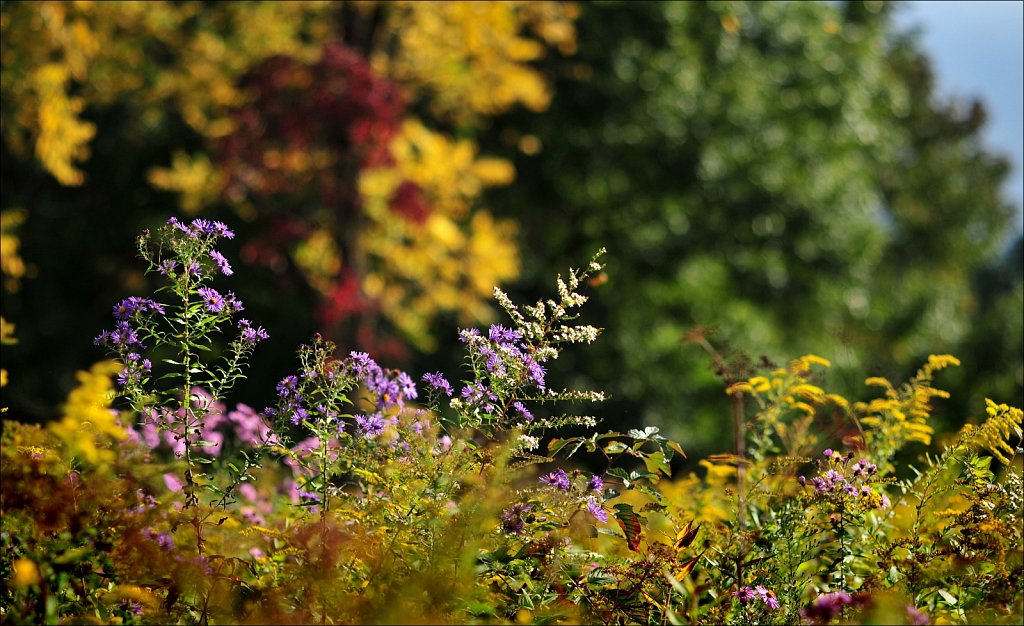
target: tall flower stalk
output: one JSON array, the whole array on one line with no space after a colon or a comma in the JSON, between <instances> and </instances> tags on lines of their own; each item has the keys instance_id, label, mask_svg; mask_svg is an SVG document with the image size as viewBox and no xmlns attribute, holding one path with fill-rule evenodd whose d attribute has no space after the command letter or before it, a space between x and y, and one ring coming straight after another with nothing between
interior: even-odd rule
<instances>
[{"instance_id":1,"label":"tall flower stalk","mask_svg":"<svg viewBox=\"0 0 1024 626\"><path fill-rule=\"evenodd\" d=\"M144 421L172 434L177 455L184 461L184 509L192 509L198 553L203 554L202 522L208 517L201 515L199 485L206 485L223 503L230 491L216 488L201 467L212 462L202 451L218 444L201 438L212 407L235 385L256 345L269 337L264 329L236 316L244 310L244 304L230 291L223 295L211 285L216 277L234 274L227 258L214 248L220 239L233 239L234 233L221 222L198 219L186 224L172 217L157 232L144 231L138 240L139 256L148 263L147 274L159 274L166 283L156 290L156 297L166 301L131 296L114 306L115 328L101 333L94 342L107 348L124 366L118 378L121 395ZM235 335L223 352L218 350L215 339L233 325ZM154 360L165 373L155 378Z\"/></svg>"}]
</instances>

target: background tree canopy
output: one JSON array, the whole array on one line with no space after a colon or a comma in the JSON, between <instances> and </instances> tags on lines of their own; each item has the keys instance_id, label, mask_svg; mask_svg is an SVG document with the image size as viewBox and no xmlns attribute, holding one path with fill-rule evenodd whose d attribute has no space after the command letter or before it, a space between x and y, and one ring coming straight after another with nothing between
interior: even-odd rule
<instances>
[{"instance_id":1,"label":"background tree canopy","mask_svg":"<svg viewBox=\"0 0 1024 626\"><path fill-rule=\"evenodd\" d=\"M1001 190L1009 164L982 147L983 104L939 99L928 59L913 36L896 30L892 5L874 2L328 3L3 3L2 98L5 319L15 324L19 345L4 349L6 402L20 418L48 419L72 384L71 373L100 357L89 342L107 320L106 303L137 292L147 277L134 273L129 236L178 212L219 218L238 226L236 290L272 337L241 394L254 403L270 398L295 345L319 329L347 349L367 349L383 361L411 359L414 371L453 370L455 327L494 319L486 300L494 283L506 283L527 299L541 294L551 268L579 265L601 246L608 247L608 283L599 289L587 321L607 330L583 359L568 354L553 365L579 384L609 390L613 397L600 411L612 425L660 424L696 458L728 447L725 395L711 359L691 340L704 335L737 369L815 352L834 361L829 386L856 397L869 374L902 379L931 352L955 353L963 362L953 381L954 414L981 414L986 396L1020 406L1024 384L1024 284L1021 240Z\"/></svg>"}]
</instances>

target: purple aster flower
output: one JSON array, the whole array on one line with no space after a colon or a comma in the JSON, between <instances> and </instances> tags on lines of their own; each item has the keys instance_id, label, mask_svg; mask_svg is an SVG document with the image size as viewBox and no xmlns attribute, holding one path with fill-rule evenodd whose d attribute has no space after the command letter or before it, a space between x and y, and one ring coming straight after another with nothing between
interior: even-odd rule
<instances>
[{"instance_id":1,"label":"purple aster flower","mask_svg":"<svg viewBox=\"0 0 1024 626\"><path fill-rule=\"evenodd\" d=\"M116 319L123 321L130 319L133 314L138 310L132 298L129 298L122 301L113 307L113 313Z\"/></svg>"},{"instance_id":2,"label":"purple aster flower","mask_svg":"<svg viewBox=\"0 0 1024 626\"><path fill-rule=\"evenodd\" d=\"M546 373L544 367L531 357L527 356L525 359L525 364L527 368L528 377L541 391L545 391L545 375Z\"/></svg>"},{"instance_id":3,"label":"purple aster flower","mask_svg":"<svg viewBox=\"0 0 1024 626\"><path fill-rule=\"evenodd\" d=\"M307 410L299 404L294 410L292 414L291 419L292 424L296 425L300 423L309 419L309 414Z\"/></svg>"},{"instance_id":4,"label":"purple aster flower","mask_svg":"<svg viewBox=\"0 0 1024 626\"><path fill-rule=\"evenodd\" d=\"M523 418L528 421L532 421L534 418L533 414L519 401L515 401L512 405Z\"/></svg>"},{"instance_id":5,"label":"purple aster flower","mask_svg":"<svg viewBox=\"0 0 1024 626\"><path fill-rule=\"evenodd\" d=\"M287 399L294 395L298 382L297 376L291 375L281 380L276 387L276 390L280 398Z\"/></svg>"},{"instance_id":6,"label":"purple aster flower","mask_svg":"<svg viewBox=\"0 0 1024 626\"><path fill-rule=\"evenodd\" d=\"M498 399L496 395L488 388L482 385L478 387L471 385L467 385L462 390L461 395L469 404L479 406L485 413L493 413L495 408L494 404Z\"/></svg>"},{"instance_id":7,"label":"purple aster flower","mask_svg":"<svg viewBox=\"0 0 1024 626\"><path fill-rule=\"evenodd\" d=\"M500 325L495 324L490 326L489 331L489 339L496 343L508 345L517 340L522 339L522 334L516 330L507 329Z\"/></svg>"},{"instance_id":8,"label":"purple aster flower","mask_svg":"<svg viewBox=\"0 0 1024 626\"><path fill-rule=\"evenodd\" d=\"M223 222L217 221L213 221L212 226L213 232L219 236L223 237L227 239L233 239L235 235Z\"/></svg>"},{"instance_id":9,"label":"purple aster flower","mask_svg":"<svg viewBox=\"0 0 1024 626\"><path fill-rule=\"evenodd\" d=\"M226 303L224 297L215 290L207 287L203 287L198 290L198 293L204 301L207 309L209 312L216 313L223 311Z\"/></svg>"},{"instance_id":10,"label":"purple aster flower","mask_svg":"<svg viewBox=\"0 0 1024 626\"><path fill-rule=\"evenodd\" d=\"M440 372L428 373L423 375L422 379L435 389L444 393L450 397L453 393L453 388Z\"/></svg>"},{"instance_id":11,"label":"purple aster flower","mask_svg":"<svg viewBox=\"0 0 1024 626\"><path fill-rule=\"evenodd\" d=\"M525 526L523 515L529 512L532 507L528 504L516 503L502 512L501 518L503 531L510 534L521 534Z\"/></svg>"},{"instance_id":12,"label":"purple aster flower","mask_svg":"<svg viewBox=\"0 0 1024 626\"><path fill-rule=\"evenodd\" d=\"M209 254L216 263L222 274L226 276L230 276L233 274L233 270L225 257L221 253L216 250L211 250Z\"/></svg>"},{"instance_id":13,"label":"purple aster flower","mask_svg":"<svg viewBox=\"0 0 1024 626\"><path fill-rule=\"evenodd\" d=\"M832 449L827 449L823 452L823 456L827 458L831 457L834 453Z\"/></svg>"},{"instance_id":14,"label":"purple aster flower","mask_svg":"<svg viewBox=\"0 0 1024 626\"><path fill-rule=\"evenodd\" d=\"M194 232L188 227L182 223L175 217L170 217L167 223L168 224L182 232L194 238L196 236Z\"/></svg>"},{"instance_id":15,"label":"purple aster flower","mask_svg":"<svg viewBox=\"0 0 1024 626\"><path fill-rule=\"evenodd\" d=\"M361 436L367 439L374 438L383 432L385 425L385 421L383 417L380 413L375 413L368 415L357 415L355 419L358 431Z\"/></svg>"},{"instance_id":16,"label":"purple aster flower","mask_svg":"<svg viewBox=\"0 0 1024 626\"><path fill-rule=\"evenodd\" d=\"M733 595L739 599L741 604L743 604L750 600L754 599L757 595L753 588L745 586L736 591Z\"/></svg>"},{"instance_id":17,"label":"purple aster flower","mask_svg":"<svg viewBox=\"0 0 1024 626\"><path fill-rule=\"evenodd\" d=\"M569 491L571 484L568 476L565 471L560 468L549 474L539 478L540 482L550 486L555 487L563 491Z\"/></svg>"},{"instance_id":18,"label":"purple aster flower","mask_svg":"<svg viewBox=\"0 0 1024 626\"><path fill-rule=\"evenodd\" d=\"M270 337L263 327L253 328L250 321L244 318L239 320L238 326L242 340L247 343L254 344L260 341L268 339Z\"/></svg>"},{"instance_id":19,"label":"purple aster flower","mask_svg":"<svg viewBox=\"0 0 1024 626\"><path fill-rule=\"evenodd\" d=\"M861 597L861 594L853 595L844 591L838 591L821 594L810 606L800 610L800 614L806 619L826 624L841 615L844 607L860 604L864 604L867 600L866 596Z\"/></svg>"},{"instance_id":20,"label":"purple aster flower","mask_svg":"<svg viewBox=\"0 0 1024 626\"><path fill-rule=\"evenodd\" d=\"M386 409L396 405L400 399L400 390L397 382L388 378L381 373L376 376L370 377L365 380L367 387L375 397L375 403L379 409Z\"/></svg>"},{"instance_id":21,"label":"purple aster flower","mask_svg":"<svg viewBox=\"0 0 1024 626\"><path fill-rule=\"evenodd\" d=\"M197 218L192 220L190 225L193 232L204 234L215 234L213 223L205 219Z\"/></svg>"},{"instance_id":22,"label":"purple aster flower","mask_svg":"<svg viewBox=\"0 0 1024 626\"><path fill-rule=\"evenodd\" d=\"M601 522L607 522L609 518L608 514L597 501L594 497L587 500L586 509L594 518Z\"/></svg>"},{"instance_id":23,"label":"purple aster flower","mask_svg":"<svg viewBox=\"0 0 1024 626\"><path fill-rule=\"evenodd\" d=\"M459 340L464 343L470 343L475 339L481 337L480 331L477 328L461 329L459 335Z\"/></svg>"},{"instance_id":24,"label":"purple aster flower","mask_svg":"<svg viewBox=\"0 0 1024 626\"><path fill-rule=\"evenodd\" d=\"M358 352L352 351L349 356L349 362L352 368L357 375L365 378L374 377L380 375L382 371L379 365L365 352Z\"/></svg>"},{"instance_id":25,"label":"purple aster flower","mask_svg":"<svg viewBox=\"0 0 1024 626\"><path fill-rule=\"evenodd\" d=\"M595 474L591 478L588 482L587 488L592 491L600 494L603 489L603 480L600 476Z\"/></svg>"},{"instance_id":26,"label":"purple aster flower","mask_svg":"<svg viewBox=\"0 0 1024 626\"><path fill-rule=\"evenodd\" d=\"M157 270L163 275L173 275L174 271L178 264L177 261L168 259L161 262Z\"/></svg>"},{"instance_id":27,"label":"purple aster flower","mask_svg":"<svg viewBox=\"0 0 1024 626\"><path fill-rule=\"evenodd\" d=\"M397 383L402 396L406 399L416 399L418 396L414 381L409 376L406 372L398 372L397 377Z\"/></svg>"},{"instance_id":28,"label":"purple aster flower","mask_svg":"<svg viewBox=\"0 0 1024 626\"><path fill-rule=\"evenodd\" d=\"M229 291L225 299L225 303L229 308L231 312L242 312L245 308L243 302L237 298L233 292Z\"/></svg>"},{"instance_id":29,"label":"purple aster flower","mask_svg":"<svg viewBox=\"0 0 1024 626\"><path fill-rule=\"evenodd\" d=\"M113 339L113 334L109 331L104 330L98 335L94 338L93 342L95 346L104 345L111 343Z\"/></svg>"},{"instance_id":30,"label":"purple aster flower","mask_svg":"<svg viewBox=\"0 0 1024 626\"><path fill-rule=\"evenodd\" d=\"M478 352L481 357L485 359L485 367L488 372L492 373L499 378L504 376L506 371L500 358L496 352L486 346L481 346Z\"/></svg>"},{"instance_id":31,"label":"purple aster flower","mask_svg":"<svg viewBox=\"0 0 1024 626\"><path fill-rule=\"evenodd\" d=\"M122 321L117 324L116 330L109 335L109 340L117 346L128 348L135 346L144 347L142 343L139 339L135 330L131 327L129 323Z\"/></svg>"}]
</instances>

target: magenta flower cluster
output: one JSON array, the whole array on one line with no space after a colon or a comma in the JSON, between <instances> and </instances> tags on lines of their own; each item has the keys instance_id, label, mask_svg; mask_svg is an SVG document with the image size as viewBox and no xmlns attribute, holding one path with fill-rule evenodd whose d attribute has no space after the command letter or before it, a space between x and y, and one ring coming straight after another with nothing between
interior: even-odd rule
<instances>
[{"instance_id":1,"label":"magenta flower cluster","mask_svg":"<svg viewBox=\"0 0 1024 626\"><path fill-rule=\"evenodd\" d=\"M761 585L752 587L748 586L741 587L738 591L734 592L734 596L738 598L742 606L750 602L756 600L760 600L764 605L773 610L780 609L780 604L775 593Z\"/></svg>"},{"instance_id":2,"label":"magenta flower cluster","mask_svg":"<svg viewBox=\"0 0 1024 626\"><path fill-rule=\"evenodd\" d=\"M824 462L819 461L820 474L808 480L804 475L797 478L802 487L811 486L815 495L834 499L843 497L860 498L869 503L874 503L873 508L888 508L891 502L885 493L876 492L867 482L877 474L877 465L863 458L855 463L850 463L853 457L852 453L844 456L826 448L823 454Z\"/></svg>"}]
</instances>

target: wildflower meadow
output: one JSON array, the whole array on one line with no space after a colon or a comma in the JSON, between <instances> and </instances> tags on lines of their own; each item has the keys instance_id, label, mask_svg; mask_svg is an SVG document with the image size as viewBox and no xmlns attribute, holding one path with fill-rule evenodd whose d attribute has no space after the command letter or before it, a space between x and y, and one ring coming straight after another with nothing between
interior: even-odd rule
<instances>
[{"instance_id":1,"label":"wildflower meadow","mask_svg":"<svg viewBox=\"0 0 1024 626\"><path fill-rule=\"evenodd\" d=\"M254 0L243 2L51 0L0 4L0 624L801 624L1024 624L1024 233L1013 159L989 139L1008 133L985 101L952 90L908 17L935 7L874 0L500 0ZM1007 29L1014 3L963 3L985 25L986 51ZM976 69L1014 93L1013 58Z\"/></svg>"},{"instance_id":2,"label":"wildflower meadow","mask_svg":"<svg viewBox=\"0 0 1024 626\"><path fill-rule=\"evenodd\" d=\"M1018 623L1022 613L1022 547L1021 410L989 400L983 422L963 428L905 465L900 452L934 443L929 414L948 395L940 389L943 370L959 365L955 356L933 355L908 382L868 378L863 400L851 401L816 384L829 360L809 354L722 388L722 418L734 422L737 450L700 461L705 474L673 475L673 463L686 457L685 444L666 439L655 426L619 432L600 429L601 391L564 388L546 370L564 351L585 351L601 331L585 323L588 286L604 271L602 250L581 268L559 275L549 298L517 305L497 286L493 295L506 317L501 323L461 330L462 371L411 373L390 368L362 352L340 353L320 335L297 347L295 359L277 385L275 406L257 408L227 397L272 337L244 312L243 295L229 290L233 265L216 247L235 235L224 222L173 219L138 238L139 257L162 286L113 304L110 326L93 340L110 358L80 373L59 420L44 426L3 422L2 612L5 623L777 623ZM836 419L848 425L840 448L824 448L819 425Z\"/></svg>"}]
</instances>

